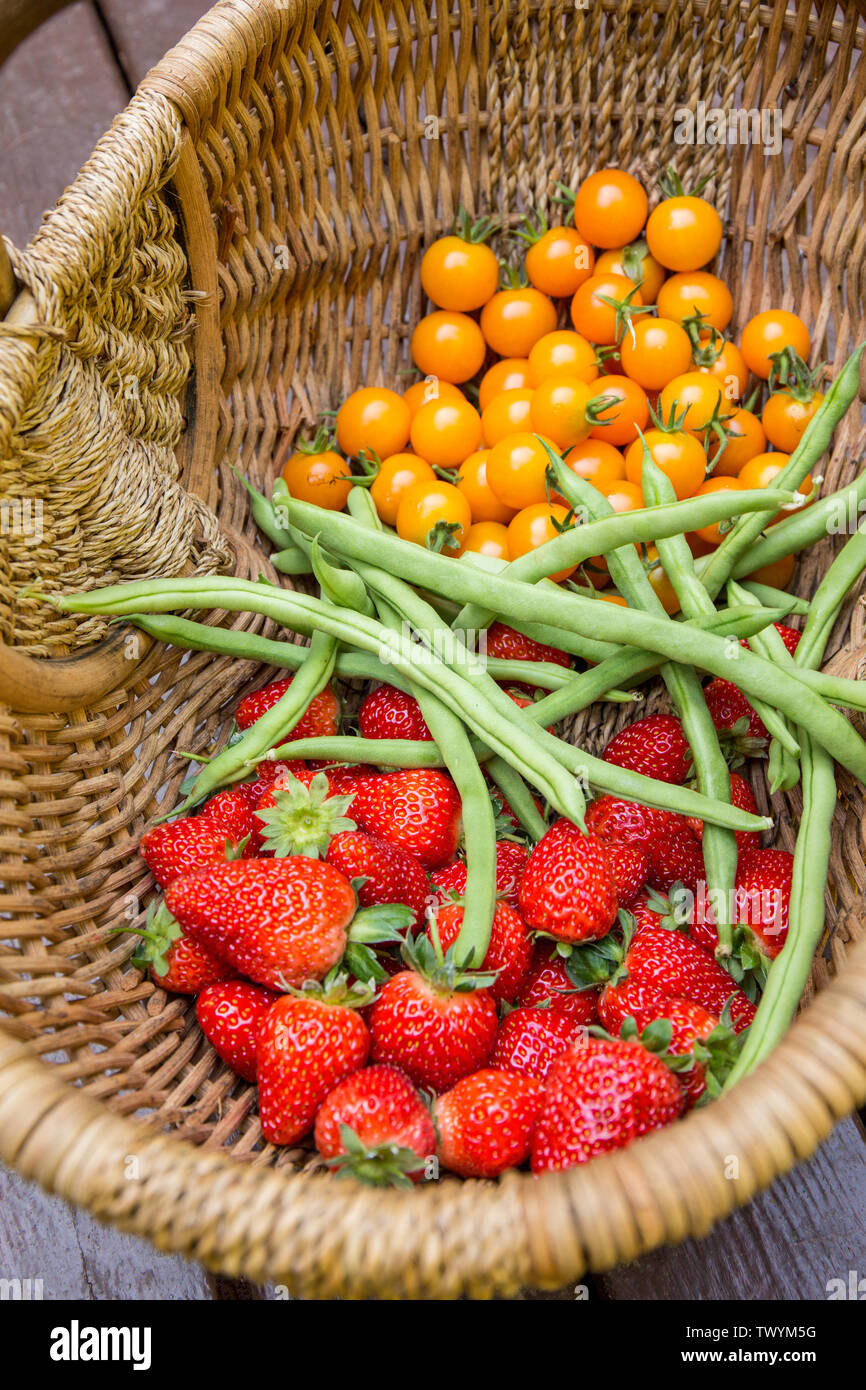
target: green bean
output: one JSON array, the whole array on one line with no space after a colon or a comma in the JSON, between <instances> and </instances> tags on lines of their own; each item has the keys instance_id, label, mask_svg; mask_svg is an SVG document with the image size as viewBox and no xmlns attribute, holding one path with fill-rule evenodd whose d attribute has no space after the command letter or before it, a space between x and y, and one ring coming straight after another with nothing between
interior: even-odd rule
<instances>
[{"instance_id":1,"label":"green bean","mask_svg":"<svg viewBox=\"0 0 866 1390\"><path fill-rule=\"evenodd\" d=\"M866 567L866 524L861 523L826 571L812 599L808 618L794 656L795 665L799 667L813 667L819 665L837 617L839 609L849 590Z\"/></svg>"},{"instance_id":2,"label":"green bean","mask_svg":"<svg viewBox=\"0 0 866 1390\"><path fill-rule=\"evenodd\" d=\"M743 586L752 596L757 598L765 607L780 607L784 605L786 612L786 616L792 614L805 615L809 613L811 605L808 600L768 585L744 579Z\"/></svg>"},{"instance_id":3,"label":"green bean","mask_svg":"<svg viewBox=\"0 0 866 1390\"><path fill-rule=\"evenodd\" d=\"M788 790L796 784L800 777L799 766L800 746L787 720L759 701L753 701L753 706L763 721L771 738L768 772L771 794L781 790ZM791 658L779 633L771 625L749 639L750 649L776 664L787 665ZM731 579L726 587L731 601L742 601L748 598L748 592ZM769 723L767 719L768 712L772 717Z\"/></svg>"},{"instance_id":4,"label":"green bean","mask_svg":"<svg viewBox=\"0 0 866 1390\"><path fill-rule=\"evenodd\" d=\"M233 471L250 497L250 512L257 526L273 543L282 549L291 551L295 549L290 532L280 524L276 516L272 502L252 485L240 472L236 467Z\"/></svg>"},{"instance_id":5,"label":"green bean","mask_svg":"<svg viewBox=\"0 0 866 1390\"><path fill-rule=\"evenodd\" d=\"M272 565L278 572L291 576L303 576L312 573L309 560L300 548L293 546L273 552L269 558Z\"/></svg>"},{"instance_id":6,"label":"green bean","mask_svg":"<svg viewBox=\"0 0 866 1390\"><path fill-rule=\"evenodd\" d=\"M545 834L548 826L538 809L532 796L519 773L503 759L493 755L486 764L486 771L501 793L504 801L528 834L537 841Z\"/></svg>"},{"instance_id":7,"label":"green bean","mask_svg":"<svg viewBox=\"0 0 866 1390\"><path fill-rule=\"evenodd\" d=\"M443 756L436 743L430 740L384 739L369 739L354 735L332 735L297 739L274 747L264 758L327 761L337 763L359 763L400 768L435 768L444 766Z\"/></svg>"}]
</instances>

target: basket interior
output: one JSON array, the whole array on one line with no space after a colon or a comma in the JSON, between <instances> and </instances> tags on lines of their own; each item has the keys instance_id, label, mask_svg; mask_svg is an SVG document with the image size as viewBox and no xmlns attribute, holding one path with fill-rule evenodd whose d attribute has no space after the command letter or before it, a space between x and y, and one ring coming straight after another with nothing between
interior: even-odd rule
<instances>
[{"instance_id":1,"label":"basket interior","mask_svg":"<svg viewBox=\"0 0 866 1390\"><path fill-rule=\"evenodd\" d=\"M221 347L216 471L203 490L238 574L274 578L230 463L262 486L275 475L295 434L363 382L405 385L411 327L425 310L418 277L419 255L462 205L512 226L533 206L553 218L557 181L572 187L594 167L622 163L651 187L668 162L692 183L709 176L706 193L726 215L721 274L736 288L734 331L758 308L782 304L814 324L814 360L839 365L866 330L861 300L866 257L863 207L864 25L856 6L708 3L571 5L545 0L526 6L452 4L219 5L150 78L16 266L49 320L89 331L38 346L39 380L25 391L11 344L0 338L0 362L17 377L10 467L45 496L52 564L12 544L1 579L8 606L6 633L33 654L86 651L105 634L99 623L57 625L37 601L10 597L37 574L60 585L85 562L90 583L134 573L117 562L124 536L88 550L89 522L63 530L52 522L88 515L81 474L125 502L144 457L152 488L172 472L180 408L191 421L192 359L167 347L177 336L182 299L193 287L177 169L181 116L191 134L216 241ZM125 687L70 716L0 711L4 886L0 930L0 1003L14 1031L70 1079L117 1109L257 1163L305 1163L307 1152L271 1150L262 1143L253 1090L218 1061L198 1030L190 1002L157 989L130 964L134 943L109 931L141 922L153 888L135 847L156 807L172 803L188 766L177 750L204 752L226 735L234 702L275 673L203 654L181 655L156 648L132 669ZM828 929L809 988L821 987L862 928L864 791L843 770L828 896ZM105 409L124 458L96 466L78 450L46 479L46 424L63 374L91 405ZM770 150L759 143L678 143L682 110L763 112ZM848 604L827 651L834 671L855 674L863 651L862 608ZM116 160L150 138L157 153L117 207L100 191ZM595 752L632 714L619 705L598 705L574 721L569 735ZM853 475L865 433L852 412L823 471L827 491ZM799 790L774 798L778 844L792 849L801 806ZM838 540L830 537L799 563L795 588L808 596ZM133 409L105 346L129 347L142 391ZM71 255L79 291L87 268L93 293L52 296L46 288ZM277 635L264 619L231 617L229 624ZM135 313L143 274L157 303ZM135 538L147 573L145 515ZM662 692L647 686L647 712L663 704ZM754 778L760 807L768 804L761 772ZM95 232L81 210L96 197ZM178 572L164 556L149 572Z\"/></svg>"}]
</instances>

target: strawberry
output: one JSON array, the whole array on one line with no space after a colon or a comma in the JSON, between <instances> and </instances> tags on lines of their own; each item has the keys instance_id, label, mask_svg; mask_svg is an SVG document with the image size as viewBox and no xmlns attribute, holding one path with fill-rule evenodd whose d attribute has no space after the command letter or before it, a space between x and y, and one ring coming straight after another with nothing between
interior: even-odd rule
<instances>
[{"instance_id":1,"label":"strawberry","mask_svg":"<svg viewBox=\"0 0 866 1390\"><path fill-rule=\"evenodd\" d=\"M703 692L714 725L718 732L730 736L736 740L736 746L744 756L761 751L765 746L769 736L763 722L743 694L732 681L716 677L705 686Z\"/></svg>"},{"instance_id":2,"label":"strawberry","mask_svg":"<svg viewBox=\"0 0 866 1390\"><path fill-rule=\"evenodd\" d=\"M140 938L141 943L132 957L133 964L141 970L149 970L152 981L161 988L170 992L194 995L211 984L236 978L236 970L190 936L183 933L180 925L162 901L150 904L143 929L123 928L118 931L134 931Z\"/></svg>"},{"instance_id":3,"label":"strawberry","mask_svg":"<svg viewBox=\"0 0 866 1390\"><path fill-rule=\"evenodd\" d=\"M545 932L561 940L572 942L604 936L616 918L617 904L611 869L603 843L592 836L585 835L570 821L560 818L546 833L531 852L519 889L519 903L524 920L531 929Z\"/></svg>"},{"instance_id":4,"label":"strawberry","mask_svg":"<svg viewBox=\"0 0 866 1390\"><path fill-rule=\"evenodd\" d=\"M359 901L365 907L388 903L404 903L413 914L413 926L417 929L422 926L429 896L429 887L426 874L419 860L402 848L385 840L356 831L344 831L334 835L324 858L351 881L363 878L363 882L356 885Z\"/></svg>"},{"instance_id":5,"label":"strawberry","mask_svg":"<svg viewBox=\"0 0 866 1390\"><path fill-rule=\"evenodd\" d=\"M567 1017L574 1025L585 1025L597 1022L597 1007L598 991L592 988L577 989L567 973L563 958L544 947L536 947L530 967L530 971L517 997L517 1005L538 1007L549 1009L550 1013Z\"/></svg>"},{"instance_id":6,"label":"strawberry","mask_svg":"<svg viewBox=\"0 0 866 1390\"><path fill-rule=\"evenodd\" d=\"M373 1060L399 1066L417 1086L442 1092L453 1086L460 1078L486 1065L497 1031L497 1007L488 987L493 977L459 970L451 952L443 953L422 934L413 947L404 946L404 954L412 967L391 978L383 987L369 1017Z\"/></svg>"},{"instance_id":7,"label":"strawberry","mask_svg":"<svg viewBox=\"0 0 866 1390\"><path fill-rule=\"evenodd\" d=\"M582 1025L566 1014L550 1008L517 1007L505 1017L499 1027L490 1061L491 1066L515 1072L543 1081L546 1077L555 1058L570 1048L576 1041Z\"/></svg>"},{"instance_id":8,"label":"strawberry","mask_svg":"<svg viewBox=\"0 0 866 1390\"><path fill-rule=\"evenodd\" d=\"M311 701L307 709L290 734L284 736L284 742L305 738L335 735L338 731L340 710L339 700L330 686L326 685ZM289 676L270 683L242 699L235 710L235 720L241 730L247 729L280 700L292 683L294 676Z\"/></svg>"},{"instance_id":9,"label":"strawberry","mask_svg":"<svg viewBox=\"0 0 866 1390\"><path fill-rule=\"evenodd\" d=\"M437 769L408 769L361 780L351 809L359 829L397 845L416 856L427 869L439 867L453 857L457 846L460 824L460 799L451 779Z\"/></svg>"},{"instance_id":10,"label":"strawberry","mask_svg":"<svg viewBox=\"0 0 866 1390\"><path fill-rule=\"evenodd\" d=\"M248 796L243 792L234 788L227 788L213 795L203 806L200 815L216 826L232 844L237 845L246 840L245 857L254 857L261 847L260 826L255 819Z\"/></svg>"},{"instance_id":11,"label":"strawberry","mask_svg":"<svg viewBox=\"0 0 866 1390\"><path fill-rule=\"evenodd\" d=\"M415 697L390 685L382 685L365 697L358 711L358 719L361 735L369 739L401 739L431 741L432 736Z\"/></svg>"},{"instance_id":12,"label":"strawberry","mask_svg":"<svg viewBox=\"0 0 866 1390\"><path fill-rule=\"evenodd\" d=\"M633 980L628 980L603 990L599 1006L599 1013L604 1026L617 1037L628 1018L633 1020L635 1034L640 1034L644 1045L653 1037L671 1058L692 1058L692 1065L675 1071L684 1092L687 1108L692 1108L707 1090L707 1077L709 1073L712 1094L717 1094L734 1061L733 1032L721 1025L720 1020L702 1006L689 999L667 996L653 985ZM651 1026L665 1020L670 1026L662 1030L652 1030ZM623 1036L629 1036L630 1030L623 1030Z\"/></svg>"},{"instance_id":13,"label":"strawberry","mask_svg":"<svg viewBox=\"0 0 866 1390\"><path fill-rule=\"evenodd\" d=\"M565 668L571 668L573 664L572 658L566 653L556 648L539 643L529 638L500 622L494 622L486 632L486 656L512 661L530 661L552 663ZM508 682L517 688L527 690L531 695L533 688L522 682Z\"/></svg>"},{"instance_id":14,"label":"strawberry","mask_svg":"<svg viewBox=\"0 0 866 1390\"><path fill-rule=\"evenodd\" d=\"M176 879L203 868L216 866L237 855L238 847L219 826L206 817L196 816L181 818L148 830L141 838L139 851L157 883L162 887L167 887Z\"/></svg>"},{"instance_id":15,"label":"strawberry","mask_svg":"<svg viewBox=\"0 0 866 1390\"><path fill-rule=\"evenodd\" d=\"M537 1172L573 1167L601 1154L623 1148L641 1136L675 1121L684 1108L683 1090L676 1078L661 1059L635 1041L590 1038L553 1061L546 1083L544 1101L536 1128L532 1150L532 1171Z\"/></svg>"},{"instance_id":16,"label":"strawberry","mask_svg":"<svg viewBox=\"0 0 866 1390\"><path fill-rule=\"evenodd\" d=\"M279 996L271 991L246 981L232 980L208 985L202 990L196 1002L196 1014L200 1027L213 1048L232 1070L245 1079L252 1082L256 1081L256 1042L259 1023L264 1015Z\"/></svg>"},{"instance_id":17,"label":"strawberry","mask_svg":"<svg viewBox=\"0 0 866 1390\"><path fill-rule=\"evenodd\" d=\"M760 950L771 959L775 958L783 948L787 936L793 865L793 856L784 850L765 849L750 855L738 867L736 884L737 920L753 932Z\"/></svg>"},{"instance_id":18,"label":"strawberry","mask_svg":"<svg viewBox=\"0 0 866 1390\"><path fill-rule=\"evenodd\" d=\"M650 807L609 795L605 795L591 802L587 808L585 819L587 832L604 841L615 841L626 844L636 845L647 852L653 840L666 829L685 823L683 818L674 813Z\"/></svg>"},{"instance_id":19,"label":"strawberry","mask_svg":"<svg viewBox=\"0 0 866 1390\"><path fill-rule=\"evenodd\" d=\"M314 1136L317 1149L328 1165L341 1176L350 1175L371 1185L410 1186L424 1176L426 1158L436 1152L436 1131L428 1109L407 1077L395 1068L387 1065L373 1065L354 1072L329 1092L316 1117Z\"/></svg>"},{"instance_id":20,"label":"strawberry","mask_svg":"<svg viewBox=\"0 0 866 1390\"><path fill-rule=\"evenodd\" d=\"M355 830L355 822L345 815L353 800L353 794L331 795L328 778L324 772L315 772L306 784L292 774L283 771L261 798L254 814L259 825L263 852L279 857L305 855L314 858L324 855L334 834Z\"/></svg>"},{"instance_id":21,"label":"strawberry","mask_svg":"<svg viewBox=\"0 0 866 1390\"><path fill-rule=\"evenodd\" d=\"M282 773L290 774L304 780L308 765L303 760L290 760L265 758L257 764L255 778L235 784L235 790L243 796L253 811L258 806L262 797Z\"/></svg>"},{"instance_id":22,"label":"strawberry","mask_svg":"<svg viewBox=\"0 0 866 1390\"><path fill-rule=\"evenodd\" d=\"M355 895L348 880L334 866L303 856L280 859L241 860L223 864L174 881L167 891L166 903L186 933L251 979L274 989L303 985L306 980L322 979L343 955L347 942L347 929L355 911Z\"/></svg>"},{"instance_id":23,"label":"strawberry","mask_svg":"<svg viewBox=\"0 0 866 1390\"><path fill-rule=\"evenodd\" d=\"M730 771L731 805L757 815L758 809L750 784L740 774ZM761 840L759 832L737 831L735 835L740 856L747 850L760 849ZM699 841L703 839L703 821L697 818L688 817L687 823Z\"/></svg>"},{"instance_id":24,"label":"strawberry","mask_svg":"<svg viewBox=\"0 0 866 1390\"><path fill-rule=\"evenodd\" d=\"M490 987L490 994L497 1001L512 1002L528 972L532 951L530 936L523 919L516 910L501 900L496 903L489 946L480 968L484 972L495 973L495 979ZM434 922L444 952L456 946L465 910L462 904L452 903L439 908ZM427 927L427 936L433 941L433 923Z\"/></svg>"},{"instance_id":25,"label":"strawberry","mask_svg":"<svg viewBox=\"0 0 866 1390\"><path fill-rule=\"evenodd\" d=\"M729 1000L734 1031L742 1031L754 1017L755 1007L724 968L698 944L683 933L660 925L646 925L638 928L627 942L620 961L628 978L653 985L668 997L683 997L698 1003L717 1018L721 1017Z\"/></svg>"},{"instance_id":26,"label":"strawberry","mask_svg":"<svg viewBox=\"0 0 866 1390\"><path fill-rule=\"evenodd\" d=\"M668 714L655 714L636 721L625 728L608 743L602 756L609 763L670 783L683 783L691 772L691 752L679 720Z\"/></svg>"},{"instance_id":27,"label":"strawberry","mask_svg":"<svg viewBox=\"0 0 866 1390\"><path fill-rule=\"evenodd\" d=\"M523 844L515 840L501 839L496 842L495 884L497 893L511 906L517 909L519 883L528 861L529 852ZM443 903L454 897L461 897L465 891L467 874L466 863L461 859L455 859L450 863L432 871L429 876L431 883L434 887L436 900Z\"/></svg>"},{"instance_id":28,"label":"strawberry","mask_svg":"<svg viewBox=\"0 0 866 1390\"><path fill-rule=\"evenodd\" d=\"M493 1179L510 1168L519 1166L529 1157L534 1132L543 1097L543 1088L538 1082L510 1071L491 1069L483 1069L463 1078L435 1102L435 1119L440 1138L438 1153L443 1167L464 1177Z\"/></svg>"},{"instance_id":29,"label":"strawberry","mask_svg":"<svg viewBox=\"0 0 866 1390\"><path fill-rule=\"evenodd\" d=\"M617 899L620 906L627 907L637 898L646 881L649 869L649 859L646 852L637 844L627 844L614 840L604 841Z\"/></svg>"},{"instance_id":30,"label":"strawberry","mask_svg":"<svg viewBox=\"0 0 866 1390\"><path fill-rule=\"evenodd\" d=\"M311 1129L320 1106L337 1084L366 1064L370 1042L367 1026L350 1002L353 997L345 988L345 976L329 976L320 992L280 996L260 1021L257 1045L257 1066L260 1120L264 1138L273 1144L288 1145L296 1143Z\"/></svg>"},{"instance_id":31,"label":"strawberry","mask_svg":"<svg viewBox=\"0 0 866 1390\"><path fill-rule=\"evenodd\" d=\"M648 866L646 880L651 886L664 892L669 891L676 883L680 883L692 893L697 893L699 883L705 880L704 860L700 842L688 826L665 831L654 840L648 852Z\"/></svg>"}]
</instances>

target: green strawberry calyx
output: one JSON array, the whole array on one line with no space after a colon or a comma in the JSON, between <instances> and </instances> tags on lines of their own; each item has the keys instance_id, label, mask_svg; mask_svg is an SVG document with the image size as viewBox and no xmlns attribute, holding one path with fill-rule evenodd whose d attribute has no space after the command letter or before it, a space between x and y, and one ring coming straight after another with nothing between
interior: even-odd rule
<instances>
[{"instance_id":1,"label":"green strawberry calyx","mask_svg":"<svg viewBox=\"0 0 866 1390\"><path fill-rule=\"evenodd\" d=\"M410 908L401 904L381 904L357 910L348 930L348 943L342 961L342 968L357 979L379 985L384 984L390 976L379 960L379 954L373 947L403 946L407 932L414 921L415 915Z\"/></svg>"},{"instance_id":2,"label":"green strawberry calyx","mask_svg":"<svg viewBox=\"0 0 866 1390\"><path fill-rule=\"evenodd\" d=\"M443 951L435 918L430 920L432 938L424 932L415 939L407 938L403 944L401 954L409 967L424 978L433 989L441 993L465 993L489 987L495 983L498 971L471 970L466 967L465 961L458 961L456 954L458 943Z\"/></svg>"},{"instance_id":3,"label":"green strawberry calyx","mask_svg":"<svg viewBox=\"0 0 866 1390\"><path fill-rule=\"evenodd\" d=\"M367 1185L410 1188L414 1186L410 1174L424 1172L426 1159L408 1147L386 1142L371 1146L365 1145L358 1133L345 1123L340 1123L339 1130L345 1152L324 1161L340 1178L350 1177Z\"/></svg>"},{"instance_id":4,"label":"green strawberry calyx","mask_svg":"<svg viewBox=\"0 0 866 1390\"><path fill-rule=\"evenodd\" d=\"M151 969L154 974L161 977L168 973L169 967L168 955L173 945L183 934L181 926L161 899L149 905L144 927L129 926L114 929L112 934L133 933L139 937L139 943L131 959L136 968L144 971Z\"/></svg>"},{"instance_id":5,"label":"green strawberry calyx","mask_svg":"<svg viewBox=\"0 0 866 1390\"><path fill-rule=\"evenodd\" d=\"M619 912L619 930L613 930L602 938L573 947L565 962L566 974L578 990L610 984L614 985L626 977L625 956L635 930L635 917L625 909Z\"/></svg>"},{"instance_id":6,"label":"green strawberry calyx","mask_svg":"<svg viewBox=\"0 0 866 1390\"><path fill-rule=\"evenodd\" d=\"M307 980L300 988L292 986L283 980L280 985L284 992L299 1000L312 1001L336 1007L350 1008L356 1010L363 1008L374 1002L376 995L375 984L370 980L365 981L351 978L342 967L342 963L338 963L321 981Z\"/></svg>"},{"instance_id":7,"label":"green strawberry calyx","mask_svg":"<svg viewBox=\"0 0 866 1390\"><path fill-rule=\"evenodd\" d=\"M722 1018L704 1039L697 1039L689 1052L674 1054L670 1052L673 1029L671 1020L663 1016L654 1019L640 1032L634 1017L630 1015L623 1020L619 1035L621 1040L639 1042L645 1049L658 1057L675 1074L690 1072L696 1068L702 1072L706 1089L697 1104L704 1104L718 1096L743 1046L747 1029L736 1035L731 1027L730 1000L725 1005ZM611 1037L603 1029L593 1026L588 1031L596 1036Z\"/></svg>"},{"instance_id":8,"label":"green strawberry calyx","mask_svg":"<svg viewBox=\"0 0 866 1390\"><path fill-rule=\"evenodd\" d=\"M324 772L318 772L307 787L290 773L281 773L279 782L274 784L274 806L258 809L255 814L262 825L261 836L266 847L277 857L302 855L313 858L323 857L333 837L338 833L357 830L356 823L345 815L353 799L353 794L330 796L328 780Z\"/></svg>"}]
</instances>

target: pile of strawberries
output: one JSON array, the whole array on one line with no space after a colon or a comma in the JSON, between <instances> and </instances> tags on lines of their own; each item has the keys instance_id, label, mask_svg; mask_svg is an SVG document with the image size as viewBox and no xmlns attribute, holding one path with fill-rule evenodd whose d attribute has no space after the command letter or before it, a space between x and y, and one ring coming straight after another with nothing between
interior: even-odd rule
<instances>
[{"instance_id":1,"label":"pile of strawberries","mask_svg":"<svg viewBox=\"0 0 866 1390\"><path fill-rule=\"evenodd\" d=\"M586 835L568 820L556 819L536 845L527 843L508 807L498 804L496 866L497 901L489 949L480 970L469 971L455 955L467 870L460 852L460 800L449 776L435 767L397 770L270 759L258 764L255 777L214 795L198 814L157 826L142 836L141 852L165 898L151 907L136 959L164 990L195 995L198 1023L216 1052L240 1077L257 1084L262 1137L276 1146L314 1145L329 1166L369 1182L406 1184L447 1171L487 1179L530 1161L534 1173L581 1163L668 1123L720 1088L752 1017L755 975L784 946L793 857L739 834L736 953L729 972L713 958L717 937L703 887L702 823L606 795L588 805ZM690 751L677 718L656 713L631 724L608 742L606 760L677 785L690 778ZM357 719L365 739L431 739L415 699L384 684L366 694ZM705 689L717 726L732 750L766 745L766 732L736 688L714 679ZM339 699L328 686L312 702L291 738L335 735L341 719ZM497 623L490 648L524 660L570 660ZM247 696L236 709L237 726L247 728L283 695L291 676ZM731 772L732 799L744 809L756 809L748 782ZM779 628L792 649L799 634Z\"/></svg>"}]
</instances>

